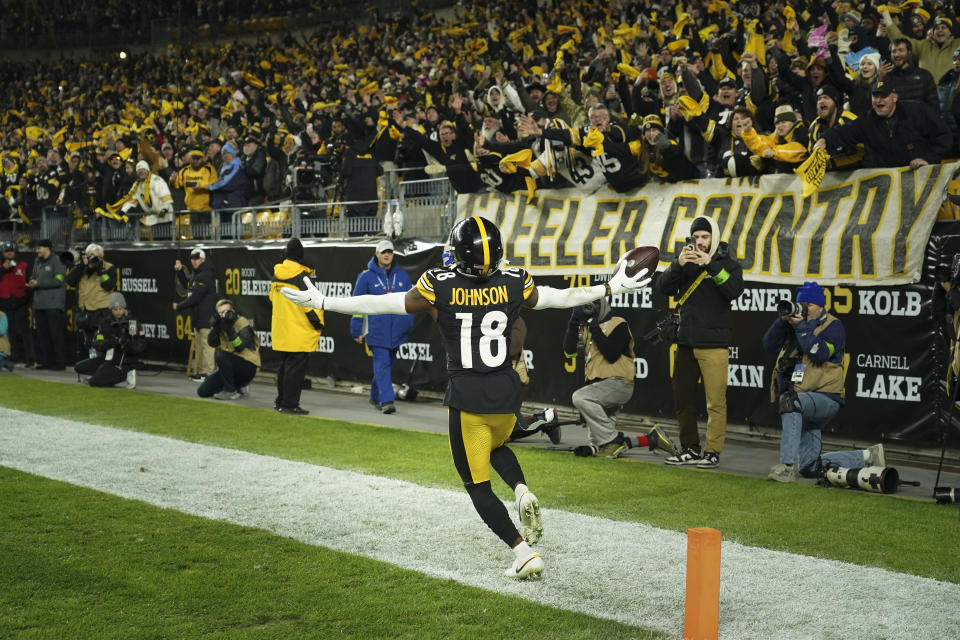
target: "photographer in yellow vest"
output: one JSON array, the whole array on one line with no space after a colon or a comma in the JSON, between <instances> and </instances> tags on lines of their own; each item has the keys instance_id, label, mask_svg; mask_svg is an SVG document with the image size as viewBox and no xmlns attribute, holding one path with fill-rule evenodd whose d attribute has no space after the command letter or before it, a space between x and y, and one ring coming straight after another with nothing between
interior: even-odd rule
<instances>
[{"instance_id":1,"label":"photographer in yellow vest","mask_svg":"<svg viewBox=\"0 0 960 640\"><path fill-rule=\"evenodd\" d=\"M249 396L247 386L254 377L260 365L259 340L249 320L236 313L232 301L228 299L221 299L216 302L216 312L210 322L211 326L207 339L208 345L216 349L214 356L216 370L205 378L196 391L200 397L213 397L223 400L235 400Z\"/></svg>"},{"instance_id":2,"label":"photographer in yellow vest","mask_svg":"<svg viewBox=\"0 0 960 640\"><path fill-rule=\"evenodd\" d=\"M95 357L94 348L94 338L101 323L110 317L109 303L111 293L117 290L117 267L104 259L104 250L100 245L91 243L87 246L81 259L72 266L66 276L66 284L77 288L78 308L76 318L76 325L78 333L78 349L84 355Z\"/></svg>"},{"instance_id":3,"label":"photographer in yellow vest","mask_svg":"<svg viewBox=\"0 0 960 640\"><path fill-rule=\"evenodd\" d=\"M782 299L778 305L778 316L762 337L763 348L769 353L777 355L771 387L771 400L778 405L782 428L780 448L780 462L771 469L767 478L781 482L797 482L798 476L817 477L831 465L855 470L866 466L885 466L883 447L879 444L864 450L842 451L821 454L821 431L844 405L843 366L845 350L845 330L841 321L825 309L826 301L825 290L815 282L809 280L797 289L796 302Z\"/></svg>"}]
</instances>

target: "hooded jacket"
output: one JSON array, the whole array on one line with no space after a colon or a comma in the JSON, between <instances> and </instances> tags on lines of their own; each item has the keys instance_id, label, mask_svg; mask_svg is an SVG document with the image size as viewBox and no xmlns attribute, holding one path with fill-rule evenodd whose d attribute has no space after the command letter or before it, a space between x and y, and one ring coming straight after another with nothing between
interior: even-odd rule
<instances>
[{"instance_id":1,"label":"hooded jacket","mask_svg":"<svg viewBox=\"0 0 960 640\"><path fill-rule=\"evenodd\" d=\"M235 154L232 160L221 168L218 180L207 188L211 193L211 203L214 208L232 208L246 206L247 177L244 172L241 160ZM235 149L228 143L222 152L236 153Z\"/></svg>"},{"instance_id":2,"label":"hooded jacket","mask_svg":"<svg viewBox=\"0 0 960 640\"><path fill-rule=\"evenodd\" d=\"M270 285L269 299L273 307L271 325L273 351L296 352L313 352L317 350L324 323L322 310L315 310L296 305L282 294L282 289L289 287L305 290L306 286L302 280L305 275L313 276L313 270L293 260L287 259L274 266L274 280Z\"/></svg>"},{"instance_id":3,"label":"hooded jacket","mask_svg":"<svg viewBox=\"0 0 960 640\"><path fill-rule=\"evenodd\" d=\"M192 274L188 283L186 274L183 269L176 272L181 287L188 291L188 297L178 304L178 311L190 309L191 325L193 329L207 329L211 327L211 320L215 313L215 304L217 297L217 285L213 268L208 260L204 260Z\"/></svg>"},{"instance_id":4,"label":"hooded jacket","mask_svg":"<svg viewBox=\"0 0 960 640\"><path fill-rule=\"evenodd\" d=\"M690 347L728 347L732 341L732 316L730 301L740 296L744 289L742 268L736 260L729 256L729 250L726 243L720 241L720 229L712 218L699 216L709 223L711 231L710 262L705 267L690 262L681 266L676 258L661 276L658 286L662 294L681 298L705 269L706 276L677 311L680 315L677 344Z\"/></svg>"},{"instance_id":5,"label":"hooded jacket","mask_svg":"<svg viewBox=\"0 0 960 640\"><path fill-rule=\"evenodd\" d=\"M410 315L376 314L378 315L356 315L352 317L350 325L351 337L358 338L365 334L367 344L374 347L394 348L407 342L407 335L413 324L414 316ZM354 296L367 294L380 295L391 292L406 292L413 286L407 272L394 263L388 272L378 262L375 255L370 260L365 271L358 276L353 292Z\"/></svg>"}]
</instances>

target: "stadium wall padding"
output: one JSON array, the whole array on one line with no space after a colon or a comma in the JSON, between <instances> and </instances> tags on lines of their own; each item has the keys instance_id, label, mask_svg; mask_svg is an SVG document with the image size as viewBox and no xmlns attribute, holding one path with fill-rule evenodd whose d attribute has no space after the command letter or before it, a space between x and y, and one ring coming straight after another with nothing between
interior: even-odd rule
<instances>
[{"instance_id":1,"label":"stadium wall padding","mask_svg":"<svg viewBox=\"0 0 960 640\"><path fill-rule=\"evenodd\" d=\"M829 426L829 431L860 440L892 440L918 446L937 445L941 428L938 411L944 411L947 403L940 390L947 355L931 311L934 266L944 257L960 251L960 224L938 223L927 246L923 278L918 283L896 286L865 287L837 285L828 287L828 307L843 319L847 332L849 363L846 375L847 405ZM121 287L135 316L147 327L149 348L144 358L183 366L188 356L190 333L189 314L173 312L170 303L177 299L173 267L176 258L188 263L188 249L138 247L109 249L107 258L119 267ZM748 282L745 293L735 302L735 344L731 347L728 399L729 422L770 427L779 424L768 391L773 358L762 351L759 338L775 317L776 300L793 295L795 286ZM240 313L253 321L262 342L263 370L275 372L278 360L270 348L270 306L267 294L274 264L282 260L282 244L260 246L203 246L217 276L218 297L231 297ZM636 293L612 297L613 308L628 320L636 340L637 387L632 400L624 407L624 412L666 418L674 416L668 348L642 339L667 312L670 302L651 287ZM569 405L571 392L582 384L582 363L565 359L560 345L570 312L564 310L524 311L529 331L525 347L532 380L526 399L543 403ZM349 337L349 316L328 313L319 349L310 359L308 375L369 383L372 364L363 347ZM445 357L433 320L422 314L415 322L409 345L401 349L393 379L423 389L444 390ZM317 269L318 285L332 295L350 295L357 276L373 254L373 245L311 246L307 240L304 263ZM414 283L422 270L440 263L441 246L419 243L419 249L398 254L396 263L408 271ZM560 288L603 281L604 276L536 276L536 283Z\"/></svg>"}]
</instances>

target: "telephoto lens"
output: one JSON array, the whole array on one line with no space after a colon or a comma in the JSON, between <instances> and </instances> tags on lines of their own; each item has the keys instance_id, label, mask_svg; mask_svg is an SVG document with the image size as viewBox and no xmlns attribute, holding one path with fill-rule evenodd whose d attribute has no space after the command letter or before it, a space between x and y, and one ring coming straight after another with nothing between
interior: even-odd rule
<instances>
[{"instance_id":1,"label":"telephoto lens","mask_svg":"<svg viewBox=\"0 0 960 640\"><path fill-rule=\"evenodd\" d=\"M782 316L801 315L803 314L804 309L802 305L796 302L784 299L777 303L777 313Z\"/></svg>"},{"instance_id":2,"label":"telephoto lens","mask_svg":"<svg viewBox=\"0 0 960 640\"><path fill-rule=\"evenodd\" d=\"M951 504L960 503L960 488L956 487L939 486L934 488L934 498L937 504Z\"/></svg>"}]
</instances>

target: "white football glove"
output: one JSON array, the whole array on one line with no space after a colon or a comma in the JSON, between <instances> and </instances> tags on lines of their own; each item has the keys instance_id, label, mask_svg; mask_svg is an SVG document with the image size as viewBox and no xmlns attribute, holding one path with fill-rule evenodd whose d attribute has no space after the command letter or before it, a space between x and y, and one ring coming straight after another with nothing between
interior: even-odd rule
<instances>
[{"instance_id":1,"label":"white football glove","mask_svg":"<svg viewBox=\"0 0 960 640\"><path fill-rule=\"evenodd\" d=\"M326 296L319 291L307 275L303 279L306 285L306 290L300 290L290 287L285 287L280 291L283 295L296 305L316 309L323 309L324 300Z\"/></svg>"},{"instance_id":2,"label":"white football glove","mask_svg":"<svg viewBox=\"0 0 960 640\"><path fill-rule=\"evenodd\" d=\"M623 256L618 262L614 275L610 278L609 283L610 289L612 294L618 294L627 291L632 291L647 286L652 280L652 276L647 277L648 271L645 267L632 277L628 277L625 273L626 267L626 261Z\"/></svg>"}]
</instances>

